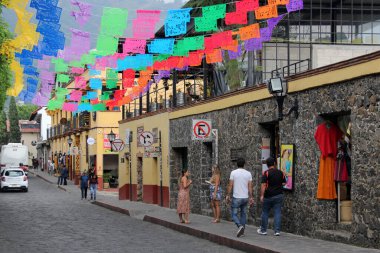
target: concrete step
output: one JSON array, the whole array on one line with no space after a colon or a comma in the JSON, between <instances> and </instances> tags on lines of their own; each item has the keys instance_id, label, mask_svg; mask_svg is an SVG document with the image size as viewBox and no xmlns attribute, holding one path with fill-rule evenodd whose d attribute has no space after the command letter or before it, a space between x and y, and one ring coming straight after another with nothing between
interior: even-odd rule
<instances>
[{"instance_id":1,"label":"concrete step","mask_svg":"<svg viewBox=\"0 0 380 253\"><path fill-rule=\"evenodd\" d=\"M352 237L351 233L345 230L316 230L315 235L315 237L323 240L327 240L337 242L349 243L350 241L351 235Z\"/></svg>"}]
</instances>

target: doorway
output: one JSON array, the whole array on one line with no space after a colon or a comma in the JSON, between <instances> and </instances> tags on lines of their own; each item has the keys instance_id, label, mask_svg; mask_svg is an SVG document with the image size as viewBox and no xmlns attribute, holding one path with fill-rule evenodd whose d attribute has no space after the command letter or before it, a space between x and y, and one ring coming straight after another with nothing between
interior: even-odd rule
<instances>
[{"instance_id":1,"label":"doorway","mask_svg":"<svg viewBox=\"0 0 380 253\"><path fill-rule=\"evenodd\" d=\"M138 157L137 162L137 184L136 188L137 192L137 201L143 201L143 159L142 157Z\"/></svg>"}]
</instances>

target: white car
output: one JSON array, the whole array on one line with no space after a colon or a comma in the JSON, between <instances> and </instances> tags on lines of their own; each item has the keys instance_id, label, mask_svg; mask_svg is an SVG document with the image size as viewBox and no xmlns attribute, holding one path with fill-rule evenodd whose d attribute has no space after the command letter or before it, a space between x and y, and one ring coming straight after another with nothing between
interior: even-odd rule
<instances>
[{"instance_id":1,"label":"white car","mask_svg":"<svg viewBox=\"0 0 380 253\"><path fill-rule=\"evenodd\" d=\"M24 191L27 192L28 190L28 178L23 169L17 168L8 168L3 170L1 174L0 189L2 191L15 189L19 189Z\"/></svg>"}]
</instances>

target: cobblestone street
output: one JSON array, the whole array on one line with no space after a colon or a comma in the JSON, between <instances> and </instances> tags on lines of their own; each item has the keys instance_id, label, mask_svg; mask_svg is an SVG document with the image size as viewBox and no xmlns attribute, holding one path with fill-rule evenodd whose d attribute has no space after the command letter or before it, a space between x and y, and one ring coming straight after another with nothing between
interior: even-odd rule
<instances>
[{"instance_id":1,"label":"cobblestone street","mask_svg":"<svg viewBox=\"0 0 380 253\"><path fill-rule=\"evenodd\" d=\"M45 182L39 178L31 176L29 182L29 192L1 192L0 197L0 252L10 252L14 253L23 252L123 252L240 252L235 250L212 243L208 241L189 236L115 212L103 208L92 204L87 200L81 200L78 191L78 195L71 192L66 192L59 189L55 185Z\"/></svg>"}]
</instances>

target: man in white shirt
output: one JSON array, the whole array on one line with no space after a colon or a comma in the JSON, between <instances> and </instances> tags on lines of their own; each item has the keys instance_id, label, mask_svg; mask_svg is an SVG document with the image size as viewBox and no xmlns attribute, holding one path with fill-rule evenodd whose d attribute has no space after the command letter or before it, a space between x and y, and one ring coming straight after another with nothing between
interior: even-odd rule
<instances>
[{"instance_id":1,"label":"man in white shirt","mask_svg":"<svg viewBox=\"0 0 380 253\"><path fill-rule=\"evenodd\" d=\"M244 233L246 221L247 213L246 215L248 203L253 205L252 184L252 177L251 173L244 168L245 162L245 158L238 158L237 163L238 168L232 171L230 175L230 179L227 191L226 199L229 203L231 191L233 190L233 195L231 205L231 212L232 218L238 228L237 237L241 237ZM238 212L240 208L240 220L238 217Z\"/></svg>"}]
</instances>

